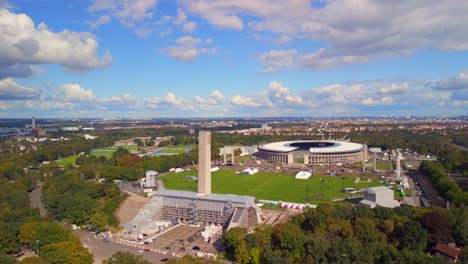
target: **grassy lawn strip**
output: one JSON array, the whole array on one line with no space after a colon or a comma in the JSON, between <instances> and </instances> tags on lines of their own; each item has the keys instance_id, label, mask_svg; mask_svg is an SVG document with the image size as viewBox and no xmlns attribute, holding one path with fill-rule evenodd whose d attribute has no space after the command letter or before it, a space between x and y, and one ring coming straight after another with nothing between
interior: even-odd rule
<instances>
[{"instance_id":1,"label":"grassy lawn strip","mask_svg":"<svg viewBox=\"0 0 468 264\"><path fill-rule=\"evenodd\" d=\"M110 147L106 148L103 148L92 150L90 154L93 155L100 157L98 156L103 156L110 157L116 151L118 147ZM122 146L122 148L124 148L130 151L139 149L138 148L138 146Z\"/></svg>"},{"instance_id":2,"label":"grassy lawn strip","mask_svg":"<svg viewBox=\"0 0 468 264\"><path fill-rule=\"evenodd\" d=\"M302 203L307 203L306 199L307 195L306 189L309 188L309 193L310 203L314 203L322 201L327 201L346 196L342 191L342 178L336 177L316 176L307 180L296 180L293 175L281 173L264 172L260 172L254 175L235 174L235 172L230 170L221 170L212 174L212 193L247 195L255 196L258 199L277 200ZM191 180L185 179L184 176L197 176L198 172L195 170L176 173L169 173L161 177L167 189L193 191L197 191L197 183ZM384 185L375 180L370 183L365 179L361 179L360 183L353 183L357 175L348 175L343 181L343 186L358 189ZM323 196L319 196L321 189L320 179L324 179L323 184Z\"/></svg>"},{"instance_id":3,"label":"grassy lawn strip","mask_svg":"<svg viewBox=\"0 0 468 264\"><path fill-rule=\"evenodd\" d=\"M55 162L60 165L66 165L70 164L72 165L76 165L76 159L81 155L75 155L71 156L65 157L60 160L56 161Z\"/></svg>"}]
</instances>

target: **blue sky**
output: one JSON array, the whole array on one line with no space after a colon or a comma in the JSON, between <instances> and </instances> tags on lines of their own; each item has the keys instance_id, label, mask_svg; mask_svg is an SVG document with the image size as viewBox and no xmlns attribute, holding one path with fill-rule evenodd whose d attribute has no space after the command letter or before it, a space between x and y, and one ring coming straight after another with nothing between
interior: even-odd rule
<instances>
[{"instance_id":1,"label":"blue sky","mask_svg":"<svg viewBox=\"0 0 468 264\"><path fill-rule=\"evenodd\" d=\"M0 117L252 117L275 116L381 116L434 115L450 116L468 114L468 2L463 0L443 1L430 0L388 1L322 0L318 1L302 0L88 0L77 1L41 0L0 0Z\"/></svg>"}]
</instances>

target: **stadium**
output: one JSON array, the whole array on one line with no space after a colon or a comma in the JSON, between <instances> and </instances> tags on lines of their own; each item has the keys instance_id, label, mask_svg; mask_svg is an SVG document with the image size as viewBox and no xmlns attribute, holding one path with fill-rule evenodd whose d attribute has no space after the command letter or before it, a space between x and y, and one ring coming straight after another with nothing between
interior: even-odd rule
<instances>
[{"instance_id":1,"label":"stadium","mask_svg":"<svg viewBox=\"0 0 468 264\"><path fill-rule=\"evenodd\" d=\"M257 156L261 159L271 162L278 162L286 164L301 163L311 165L317 165L348 164L362 162L367 159L367 145L343 141L317 141L307 140L305 141L286 141L270 143L259 146Z\"/></svg>"}]
</instances>

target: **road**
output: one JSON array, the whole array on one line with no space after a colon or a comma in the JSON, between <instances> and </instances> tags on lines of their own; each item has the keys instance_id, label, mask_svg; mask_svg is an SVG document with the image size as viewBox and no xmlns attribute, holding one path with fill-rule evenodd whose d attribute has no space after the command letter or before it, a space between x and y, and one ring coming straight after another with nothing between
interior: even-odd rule
<instances>
[{"instance_id":1,"label":"road","mask_svg":"<svg viewBox=\"0 0 468 264\"><path fill-rule=\"evenodd\" d=\"M87 247L90 253L94 254L94 259L96 264L102 263L102 261L111 257L115 253L119 251L126 251L136 255L138 255L139 248L115 242L115 241L106 242L100 237L95 238L94 234L81 230L74 230L74 233L79 236L81 241L83 245ZM171 256L155 252L144 252L142 255L144 259L152 263L164 263L159 260L165 258L175 258Z\"/></svg>"},{"instance_id":2,"label":"road","mask_svg":"<svg viewBox=\"0 0 468 264\"><path fill-rule=\"evenodd\" d=\"M43 217L45 217L47 213L47 212L42 202L42 185L40 185L40 186L29 193L30 205L31 207L35 208L39 208L40 214Z\"/></svg>"},{"instance_id":3,"label":"road","mask_svg":"<svg viewBox=\"0 0 468 264\"><path fill-rule=\"evenodd\" d=\"M446 142L450 145L462 150L467 151L468 151L468 148L464 146L456 144L451 141Z\"/></svg>"}]
</instances>

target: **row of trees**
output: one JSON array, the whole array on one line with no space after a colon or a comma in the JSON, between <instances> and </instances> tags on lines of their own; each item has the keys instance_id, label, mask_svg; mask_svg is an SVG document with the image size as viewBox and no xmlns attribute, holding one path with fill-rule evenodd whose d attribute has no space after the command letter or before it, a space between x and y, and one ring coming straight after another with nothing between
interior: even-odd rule
<instances>
[{"instance_id":1,"label":"row of trees","mask_svg":"<svg viewBox=\"0 0 468 264\"><path fill-rule=\"evenodd\" d=\"M378 208L372 210L362 206L320 204L316 209L296 216L288 222L272 227L268 225L261 225L256 228L254 233L248 235L247 230L240 228L233 228L224 235L222 240L226 249L226 257L237 263L444 263L443 259L435 258L427 254L437 242L447 242L455 241L462 245L466 242L466 237L462 239L460 231L456 227L460 224L468 224L465 213L467 207L449 212L442 209L420 209L404 206L396 209Z\"/></svg>"},{"instance_id":2,"label":"row of trees","mask_svg":"<svg viewBox=\"0 0 468 264\"><path fill-rule=\"evenodd\" d=\"M452 181L445 171L443 166L440 164L427 161L423 161L420 166L419 170L425 175L431 178L431 180L434 186L442 196L448 200L454 205L464 205L468 204L468 192L464 192L460 186L456 182Z\"/></svg>"}]
</instances>

